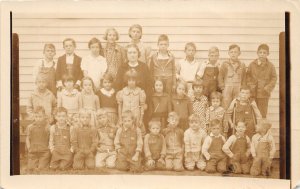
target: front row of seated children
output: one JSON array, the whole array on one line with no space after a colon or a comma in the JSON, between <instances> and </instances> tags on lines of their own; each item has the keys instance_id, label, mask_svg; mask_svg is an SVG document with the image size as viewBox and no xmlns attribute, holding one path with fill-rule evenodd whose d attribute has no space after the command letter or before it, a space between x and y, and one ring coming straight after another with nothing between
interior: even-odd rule
<instances>
[{"instance_id":1,"label":"front row of seated children","mask_svg":"<svg viewBox=\"0 0 300 189\"><path fill-rule=\"evenodd\" d=\"M223 173L229 171L236 173L250 174L254 176L261 175L269 175L272 160L276 151L274 140L270 132L271 124L263 120L259 122L256 128L256 133L251 140L245 133L247 125L240 120L235 126L234 133L226 140L221 131L221 122L217 119L211 120L208 134L205 127L201 126L201 118L196 114L192 114L188 120L189 128L184 132L179 126L179 116L174 112L169 112L167 120L168 124L167 127L161 130L161 122L154 120L149 123L149 133L143 137L140 128L135 125L134 116L130 110L122 112L122 125L118 128L110 122L105 110L100 108L97 112L97 124L94 128L90 123L91 115L90 111L83 109L79 111L79 125L69 125L66 108L59 107L54 118L58 121L50 127L47 120L44 108L38 105L34 110L34 123L28 126L26 142L28 153L28 168L29 172L36 170L43 170L49 168L53 170L65 170L73 167L73 169L116 168L123 171L140 172L143 170L166 170L183 171L184 167L188 170L193 170L197 168L208 173L213 173L218 172Z\"/></svg>"}]
</instances>

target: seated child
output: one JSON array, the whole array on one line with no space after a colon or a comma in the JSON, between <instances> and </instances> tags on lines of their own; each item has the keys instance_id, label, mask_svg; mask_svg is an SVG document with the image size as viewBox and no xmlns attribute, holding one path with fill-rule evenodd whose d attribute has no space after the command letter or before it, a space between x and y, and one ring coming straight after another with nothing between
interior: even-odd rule
<instances>
[{"instance_id":1,"label":"seated child","mask_svg":"<svg viewBox=\"0 0 300 189\"><path fill-rule=\"evenodd\" d=\"M240 121L241 122L238 122L236 126L236 130L235 134L231 135L224 145L222 149L229 157L229 166L228 166L231 172L238 174L249 174L250 170L249 158L250 152L250 145L251 145L249 137L245 135L246 127L245 123Z\"/></svg>"},{"instance_id":2,"label":"seated child","mask_svg":"<svg viewBox=\"0 0 300 189\"><path fill-rule=\"evenodd\" d=\"M62 170L66 170L72 166L73 154L73 149L71 148L70 135L70 126L67 122L68 115L67 114L67 109L61 107L57 110L55 118L57 122L56 123L56 124L51 126L50 131L49 147L52 154L52 156L50 164L50 168L54 170L58 169Z\"/></svg>"},{"instance_id":3,"label":"seated child","mask_svg":"<svg viewBox=\"0 0 300 189\"><path fill-rule=\"evenodd\" d=\"M166 156L165 160L166 164L166 169L169 170L182 171L184 170L183 165L183 150L184 146L183 137L184 134L182 129L178 127L179 121L179 117L177 113L175 112L170 112L168 115L168 124L167 128L162 131L166 141Z\"/></svg>"},{"instance_id":4,"label":"seated child","mask_svg":"<svg viewBox=\"0 0 300 189\"><path fill-rule=\"evenodd\" d=\"M216 119L211 121L210 125L210 129L211 133L206 137L202 146L202 153L207 161L206 164L206 169L205 169L207 173L213 173L217 172L222 173L226 171L226 166L227 160L226 156L222 150L222 148L225 142L225 137L221 135L221 124L219 120Z\"/></svg>"},{"instance_id":5,"label":"seated child","mask_svg":"<svg viewBox=\"0 0 300 189\"><path fill-rule=\"evenodd\" d=\"M49 127L50 127L47 121L46 120L45 109L41 106L36 106L34 109L34 122L30 125L27 128L26 145L28 152L28 161L27 168L29 173L33 171L33 170L37 170L37 171L45 169L49 167L50 156L50 152L48 147L49 143Z\"/></svg>"},{"instance_id":6,"label":"seated child","mask_svg":"<svg viewBox=\"0 0 300 189\"><path fill-rule=\"evenodd\" d=\"M114 141L115 147L116 152L117 150L116 168L120 170L126 171L130 171L134 173L143 171L141 169L141 153L143 145L143 141L141 132L140 128L135 125L134 114L129 110L127 110L122 112L122 125L117 131L116 136Z\"/></svg>"},{"instance_id":7,"label":"seated child","mask_svg":"<svg viewBox=\"0 0 300 189\"><path fill-rule=\"evenodd\" d=\"M114 148L114 140L117 128L109 121L109 118L107 113L105 109L100 108L96 113L97 117L97 121L98 123L96 127L98 132L99 140L96 157L96 167L98 168L105 167L110 168L114 168L115 166L116 156L116 152Z\"/></svg>"},{"instance_id":8,"label":"seated child","mask_svg":"<svg viewBox=\"0 0 300 189\"><path fill-rule=\"evenodd\" d=\"M195 166L200 170L204 170L206 165L205 159L203 157L201 152L201 148L205 138L207 136L206 131L206 130L201 129L200 121L200 117L196 114L192 114L189 118L189 126L191 127L184 132L185 153L185 167L189 170L194 170Z\"/></svg>"},{"instance_id":9,"label":"seated child","mask_svg":"<svg viewBox=\"0 0 300 189\"><path fill-rule=\"evenodd\" d=\"M71 137L72 147L75 153L73 163L73 168L76 169L84 169L85 167L88 169L94 169L95 167L95 153L98 142L98 138L96 130L93 127L92 129L90 124L91 116L91 112L85 109L82 109L79 111L80 127L72 129L72 133Z\"/></svg>"},{"instance_id":10,"label":"seated child","mask_svg":"<svg viewBox=\"0 0 300 189\"><path fill-rule=\"evenodd\" d=\"M272 161L276 152L275 141L272 135L270 130L272 126L271 123L268 122L264 120L260 122L257 126L257 133L252 137L251 148L251 153L253 158L254 158L252 166L250 170L250 174L253 176L257 176L261 174L261 175L266 176L270 175Z\"/></svg>"},{"instance_id":11,"label":"seated child","mask_svg":"<svg viewBox=\"0 0 300 189\"><path fill-rule=\"evenodd\" d=\"M150 121L149 123L149 127L150 133L146 134L146 135L144 139L144 151L146 160L145 163L146 170L160 169L165 169L165 161L164 159L166 155L166 142L164 137L161 133L160 135L161 123L158 121Z\"/></svg>"}]
</instances>

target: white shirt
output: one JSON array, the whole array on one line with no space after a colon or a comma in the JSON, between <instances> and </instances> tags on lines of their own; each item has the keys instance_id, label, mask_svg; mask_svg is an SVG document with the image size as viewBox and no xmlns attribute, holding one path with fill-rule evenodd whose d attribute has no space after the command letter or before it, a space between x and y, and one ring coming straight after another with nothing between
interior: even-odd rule
<instances>
[{"instance_id":1,"label":"white shirt","mask_svg":"<svg viewBox=\"0 0 300 189\"><path fill-rule=\"evenodd\" d=\"M74 54L68 55L67 53L66 56L66 64L73 64L74 58Z\"/></svg>"},{"instance_id":2,"label":"white shirt","mask_svg":"<svg viewBox=\"0 0 300 189\"><path fill-rule=\"evenodd\" d=\"M196 74L199 68L200 63L195 59L191 62L190 62L185 59L180 59L177 65L177 77L184 80L185 81L194 81Z\"/></svg>"}]
</instances>

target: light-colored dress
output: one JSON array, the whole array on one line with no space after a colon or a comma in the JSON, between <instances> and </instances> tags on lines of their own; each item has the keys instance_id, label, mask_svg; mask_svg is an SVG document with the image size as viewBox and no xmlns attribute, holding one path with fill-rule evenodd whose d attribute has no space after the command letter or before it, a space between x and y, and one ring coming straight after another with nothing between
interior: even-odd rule
<instances>
[{"instance_id":1,"label":"light-colored dress","mask_svg":"<svg viewBox=\"0 0 300 189\"><path fill-rule=\"evenodd\" d=\"M81 92L82 104L82 108L89 110L91 114L91 126L94 127L95 127L97 123L96 122L96 112L100 107L99 99L98 96L93 93L89 94L84 91Z\"/></svg>"}]
</instances>

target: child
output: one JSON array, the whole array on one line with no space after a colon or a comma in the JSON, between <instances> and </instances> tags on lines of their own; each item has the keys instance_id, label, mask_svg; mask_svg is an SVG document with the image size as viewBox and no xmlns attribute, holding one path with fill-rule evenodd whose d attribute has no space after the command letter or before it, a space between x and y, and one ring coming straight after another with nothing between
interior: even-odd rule
<instances>
[{"instance_id":1,"label":"child","mask_svg":"<svg viewBox=\"0 0 300 189\"><path fill-rule=\"evenodd\" d=\"M169 41L168 36L163 34L159 36L158 41L158 52L152 55L150 61L150 66L149 64L150 69L150 73L153 78L154 79L159 77L163 80L166 92L170 95L172 94L172 90L175 88L176 82L176 76L175 57L168 50L169 45Z\"/></svg>"},{"instance_id":2,"label":"child","mask_svg":"<svg viewBox=\"0 0 300 189\"><path fill-rule=\"evenodd\" d=\"M252 166L250 170L250 174L253 176L257 176L261 174L264 176L269 176L270 174L272 161L276 152L275 141L272 135L270 130L272 126L268 121L262 120L257 126L257 133L252 137L251 148L251 153L253 158L253 162Z\"/></svg>"},{"instance_id":3,"label":"child","mask_svg":"<svg viewBox=\"0 0 300 189\"><path fill-rule=\"evenodd\" d=\"M88 77L84 77L82 80L82 90L81 94L82 102L82 106L83 108L88 110L91 114L91 126L94 128L96 125L96 119L95 114L96 112L100 107L99 99L97 95L95 95L94 90L94 84L92 79Z\"/></svg>"},{"instance_id":4,"label":"child","mask_svg":"<svg viewBox=\"0 0 300 189\"><path fill-rule=\"evenodd\" d=\"M227 61L223 62L223 64L221 65L218 77L218 83L219 87L222 91L223 97L222 106L226 111L228 107L233 99L237 97L239 93L240 89L240 87L245 85L246 83L246 69L245 64L241 62L238 58L241 53L240 51L240 47L238 45L234 44L229 46L229 50L228 55L229 53L230 59Z\"/></svg>"},{"instance_id":5,"label":"child","mask_svg":"<svg viewBox=\"0 0 300 189\"><path fill-rule=\"evenodd\" d=\"M157 121L150 121L149 123L149 127L150 133L145 136L144 141L144 151L146 160L145 164L146 170L160 169L159 170L165 169L165 160L164 160L166 156L166 142L164 136L160 133L161 127L161 123Z\"/></svg>"},{"instance_id":6,"label":"child","mask_svg":"<svg viewBox=\"0 0 300 189\"><path fill-rule=\"evenodd\" d=\"M126 72L126 77L128 85L120 91L118 92L116 97L118 104L118 108L119 122L122 122L122 114L126 111L131 111L134 117L135 122L134 125L139 126L144 136L145 130L143 122L144 111L144 107L146 99L146 96L144 90L136 86L137 80L137 72L134 70L130 70Z\"/></svg>"},{"instance_id":7,"label":"child","mask_svg":"<svg viewBox=\"0 0 300 189\"><path fill-rule=\"evenodd\" d=\"M175 111L179 116L179 127L183 130L185 131L188 127L188 121L187 121L190 114L192 114L193 110L191 101L190 100L186 95L187 89L186 83L182 81L179 81L177 84L176 90L176 94L172 96L171 104L172 106L172 111Z\"/></svg>"},{"instance_id":8,"label":"child","mask_svg":"<svg viewBox=\"0 0 300 189\"><path fill-rule=\"evenodd\" d=\"M166 169L169 170L182 171L184 170L183 165L183 150L184 146L183 137L184 133L182 129L178 128L179 118L178 114L175 112L170 112L168 115L168 124L167 128L162 131L163 134L165 138L166 144L166 159L165 157Z\"/></svg>"},{"instance_id":9,"label":"child","mask_svg":"<svg viewBox=\"0 0 300 189\"><path fill-rule=\"evenodd\" d=\"M167 116L169 111L170 113L171 109L171 102L168 94L164 92L164 90L163 81L160 79L156 79L154 82L154 93L151 99L151 102L149 106L149 113L150 113L149 117L153 119L151 120L156 120L161 122L161 129L162 131L165 127L166 129L167 121Z\"/></svg>"},{"instance_id":10,"label":"child","mask_svg":"<svg viewBox=\"0 0 300 189\"><path fill-rule=\"evenodd\" d=\"M69 75L73 77L74 81L74 88L79 89L81 84L80 82L83 77L83 74L81 68L81 57L77 56L74 52L74 51L76 47L76 43L74 39L70 38L66 38L63 42L63 47L65 51L64 55L58 58L56 71L56 75L57 87L59 91L61 91L63 87L63 78Z\"/></svg>"},{"instance_id":11,"label":"child","mask_svg":"<svg viewBox=\"0 0 300 189\"><path fill-rule=\"evenodd\" d=\"M47 89L47 81L45 77L40 75L36 77L36 84L37 88L35 90L31 95L28 100L28 103L26 109L27 113L31 119L32 117L33 119L33 109L38 106L42 106L45 110L45 111L47 118L47 119L50 124L54 121L53 116L55 113L57 105L57 102L55 97L51 91Z\"/></svg>"},{"instance_id":12,"label":"child","mask_svg":"<svg viewBox=\"0 0 300 189\"><path fill-rule=\"evenodd\" d=\"M234 129L239 120L245 122L247 128L245 133L250 139L255 133L255 126L257 122L261 119L261 115L259 110L255 102L250 100L250 88L246 86L245 86L240 89L240 93L238 97L232 101L227 111L227 119L231 128L228 133L229 135L234 134L232 130Z\"/></svg>"},{"instance_id":13,"label":"child","mask_svg":"<svg viewBox=\"0 0 300 189\"><path fill-rule=\"evenodd\" d=\"M92 128L90 124L91 116L91 112L85 109L81 109L79 112L79 117L81 125L80 127L72 129L72 133L71 137L72 147L75 153L73 163L73 168L78 170L80 169L84 169L85 167L88 169L94 169L95 167L95 152L97 147L98 141L97 131L93 128Z\"/></svg>"},{"instance_id":14,"label":"child","mask_svg":"<svg viewBox=\"0 0 300 189\"><path fill-rule=\"evenodd\" d=\"M134 121L134 114L129 110L127 110L122 112L122 125L117 131L115 139L114 138L115 150L117 151L116 168L120 170L126 171L137 172L141 172L141 153L143 145L143 141L141 132L140 128L135 126Z\"/></svg>"},{"instance_id":15,"label":"child","mask_svg":"<svg viewBox=\"0 0 300 189\"><path fill-rule=\"evenodd\" d=\"M227 136L228 131L228 127L225 127L225 125L223 125L225 111L223 107L221 105L222 98L222 94L219 92L218 92L214 91L216 92L212 92L210 96L211 105L207 110L206 115L206 119L208 127L206 128L209 128L209 124L212 120L217 119L220 121L222 127L221 132L224 137L227 138L228 134ZM226 126L228 126L227 124Z\"/></svg>"},{"instance_id":16,"label":"child","mask_svg":"<svg viewBox=\"0 0 300 189\"><path fill-rule=\"evenodd\" d=\"M96 90L97 89L100 87L100 83L99 83L102 78L103 74L106 72L107 68L107 64L106 60L103 56L103 50L101 44L101 43L97 38L93 38L89 41L88 46L90 50L90 55L83 57L81 65L81 70L82 68L84 77L90 77L93 81Z\"/></svg>"},{"instance_id":17,"label":"child","mask_svg":"<svg viewBox=\"0 0 300 189\"><path fill-rule=\"evenodd\" d=\"M202 145L206 136L207 136L206 131L206 130L201 129L200 121L200 117L196 114L192 114L189 118L189 126L191 127L184 132L185 153L185 167L189 170L194 170L195 166L202 171L205 169L206 164L205 160L202 155L201 150Z\"/></svg>"},{"instance_id":18,"label":"child","mask_svg":"<svg viewBox=\"0 0 300 189\"><path fill-rule=\"evenodd\" d=\"M209 97L211 93L217 90L218 86L218 79L220 63L218 62L219 56L219 49L216 47L211 47L209 50L208 56L208 60L202 63L198 72L197 73L197 78L203 80L204 90L204 94L208 97Z\"/></svg>"},{"instance_id":19,"label":"child","mask_svg":"<svg viewBox=\"0 0 300 189\"><path fill-rule=\"evenodd\" d=\"M206 163L206 169L205 169L207 173L213 173L217 172L222 173L226 171L226 164L227 160L226 156L222 150L222 148L225 142L225 137L221 135L221 124L219 120L216 119L211 121L210 125L210 129L211 133L206 137L202 146L202 153L204 156L207 162Z\"/></svg>"},{"instance_id":20,"label":"child","mask_svg":"<svg viewBox=\"0 0 300 189\"><path fill-rule=\"evenodd\" d=\"M119 39L119 34L115 28L108 28L105 33L103 39L107 41L107 42L104 48L104 57L106 58L107 64L107 73L109 73L112 75L113 79L114 80L115 80L118 69L124 64L125 64L126 56L125 49L116 43Z\"/></svg>"},{"instance_id":21,"label":"child","mask_svg":"<svg viewBox=\"0 0 300 189\"><path fill-rule=\"evenodd\" d=\"M130 26L129 31L129 36L131 39L131 43L129 44L133 44L137 45L138 48L140 52L139 61L140 61L147 64L147 66L150 58L151 52L151 48L150 46L146 46L142 41L141 43L142 33L142 26L138 24L133 24L135 25Z\"/></svg>"},{"instance_id":22,"label":"child","mask_svg":"<svg viewBox=\"0 0 300 189\"><path fill-rule=\"evenodd\" d=\"M228 166L233 173L240 174L249 174L250 170L249 158L250 152L250 148L251 144L250 139L246 134L245 136L246 127L245 123L240 121L241 122L238 122L236 126L236 130L235 134L231 135L224 145L222 149L229 157L229 166Z\"/></svg>"},{"instance_id":23,"label":"child","mask_svg":"<svg viewBox=\"0 0 300 189\"><path fill-rule=\"evenodd\" d=\"M195 58L196 51L196 47L195 43L190 42L185 44L185 51L186 57L185 59L181 59L178 63L176 67L177 73L177 79L180 80L185 81L188 85L188 91L191 91L192 89L192 84L196 77L196 74L199 69L200 63Z\"/></svg>"},{"instance_id":24,"label":"child","mask_svg":"<svg viewBox=\"0 0 300 189\"><path fill-rule=\"evenodd\" d=\"M45 109L41 106L36 106L34 109L34 122L30 125L27 128L26 145L28 152L28 161L27 168L29 173L36 169L37 171L45 169L49 167L50 156L50 152L48 147L49 143L49 125L46 118Z\"/></svg>"},{"instance_id":25,"label":"child","mask_svg":"<svg viewBox=\"0 0 300 189\"><path fill-rule=\"evenodd\" d=\"M97 128L99 139L99 141L97 149L96 160L96 167L99 168L105 167L110 168L114 168L115 166L116 156L116 152L114 148L114 140L116 133L117 128L109 121L109 118L107 113L106 110L101 108L97 112L97 123L98 121Z\"/></svg>"},{"instance_id":26,"label":"child","mask_svg":"<svg viewBox=\"0 0 300 189\"><path fill-rule=\"evenodd\" d=\"M117 109L118 107L116 99L116 93L114 89L112 87L113 80L113 76L111 74L107 73L105 74L104 74L101 82L102 88L95 94L98 96L100 104L102 109L105 109L107 115L110 122L111 123L115 125L117 124L118 117L117 114Z\"/></svg>"},{"instance_id":27,"label":"child","mask_svg":"<svg viewBox=\"0 0 300 189\"><path fill-rule=\"evenodd\" d=\"M258 59L257 59L250 63L247 72L247 83L251 88L252 95L255 100L263 118L267 118L266 117L268 110L268 103L270 96L270 94L276 85L277 77L276 71L274 65L266 58L269 54L269 46L266 44L260 44L257 51Z\"/></svg>"},{"instance_id":28,"label":"child","mask_svg":"<svg viewBox=\"0 0 300 189\"><path fill-rule=\"evenodd\" d=\"M67 122L68 115L67 110L67 109L63 107L59 107L57 111L55 118L57 122L56 123L56 124L51 126L50 131L49 147L52 154L52 156L50 164L50 168L54 170L58 169L62 170L66 170L72 166L73 154L73 149L71 148L70 135L70 126Z\"/></svg>"},{"instance_id":29,"label":"child","mask_svg":"<svg viewBox=\"0 0 300 189\"><path fill-rule=\"evenodd\" d=\"M44 58L40 60L39 59L38 65L35 66L33 70L34 81L35 81L37 76L40 75L44 76L46 78L47 84L47 89L51 91L55 96L56 94L56 85L55 70L56 64L54 60L54 57L56 53L55 46L51 43L46 43L44 46L44 52L43 50Z\"/></svg>"}]
</instances>

